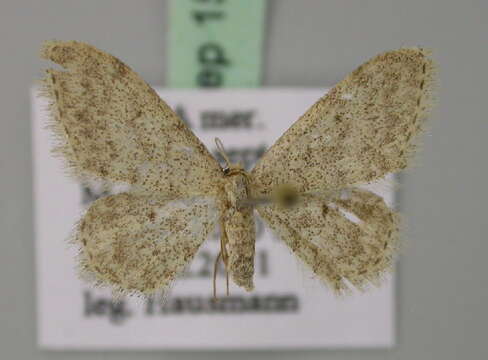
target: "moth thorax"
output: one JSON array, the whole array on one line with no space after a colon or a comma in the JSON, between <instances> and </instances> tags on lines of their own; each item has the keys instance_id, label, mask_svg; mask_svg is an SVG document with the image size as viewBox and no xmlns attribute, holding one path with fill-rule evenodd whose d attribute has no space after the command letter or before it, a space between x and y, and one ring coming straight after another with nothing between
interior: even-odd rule
<instances>
[{"instance_id":1,"label":"moth thorax","mask_svg":"<svg viewBox=\"0 0 488 360\"><path fill-rule=\"evenodd\" d=\"M243 170L233 174L226 176L225 190L227 203L233 208L237 210L241 210L243 206L247 203L249 195L248 183L248 179L247 175L244 170Z\"/></svg>"}]
</instances>

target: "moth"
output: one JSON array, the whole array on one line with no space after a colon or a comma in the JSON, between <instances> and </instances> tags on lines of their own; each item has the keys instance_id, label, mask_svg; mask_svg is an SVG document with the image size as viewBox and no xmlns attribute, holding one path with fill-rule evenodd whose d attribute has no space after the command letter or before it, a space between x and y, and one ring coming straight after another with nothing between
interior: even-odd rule
<instances>
[{"instance_id":1,"label":"moth","mask_svg":"<svg viewBox=\"0 0 488 360\"><path fill-rule=\"evenodd\" d=\"M236 285L250 292L253 288L255 241L255 212L307 267L335 293L344 294L354 288L365 289L371 284L378 285L386 272L391 269L399 238L399 216L377 195L360 187L406 168L417 146L432 104L435 68L428 52L421 48L403 48L378 55L356 69L305 112L266 152L251 171L229 161L221 142L217 140L218 149L227 162L222 168L202 143L154 90L126 65L116 58L90 45L78 42L47 41L42 47L41 56L60 65L65 69L48 69L43 80L43 93L50 101L50 126L57 140L54 151L65 159L67 172L81 181L96 179L129 186L127 191L95 200L76 226L73 239L80 247L80 266L84 274L98 284L109 286L117 292L147 295L163 292L184 272L202 243L216 226L220 226L220 255L228 275Z\"/></svg>"}]
</instances>

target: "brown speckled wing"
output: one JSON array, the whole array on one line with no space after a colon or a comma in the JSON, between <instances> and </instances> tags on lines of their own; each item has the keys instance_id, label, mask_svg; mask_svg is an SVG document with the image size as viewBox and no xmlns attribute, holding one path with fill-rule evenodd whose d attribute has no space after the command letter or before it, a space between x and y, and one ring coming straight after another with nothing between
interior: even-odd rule
<instances>
[{"instance_id":1,"label":"brown speckled wing","mask_svg":"<svg viewBox=\"0 0 488 360\"><path fill-rule=\"evenodd\" d=\"M74 241L81 246L80 263L82 276L100 285L107 285L117 292L149 295L158 292L164 292L189 264L200 246L214 228L218 217L218 211L215 198L209 197L197 197L181 200L170 201L152 196L135 195L130 193L122 193L103 198L94 202L80 221L74 235Z\"/></svg>"},{"instance_id":2,"label":"brown speckled wing","mask_svg":"<svg viewBox=\"0 0 488 360\"><path fill-rule=\"evenodd\" d=\"M41 56L63 66L67 71L49 69L43 82L43 93L51 102L51 125L58 142L57 150L67 162L69 172L80 179L100 178L114 182L128 183L141 190L174 198L214 193L216 182L208 181L223 176L220 167L202 143L170 108L137 74L116 58L84 43L76 42L49 41L45 43L41 51Z\"/></svg>"},{"instance_id":3,"label":"brown speckled wing","mask_svg":"<svg viewBox=\"0 0 488 360\"><path fill-rule=\"evenodd\" d=\"M258 212L272 229L305 264L329 287L336 293L341 294L347 292L350 286L363 290L369 284L378 285L384 274L391 269L394 255L398 245L398 216L386 206L382 198L368 191L355 189L345 197L330 198L326 200L311 196L295 206L285 207L273 204L258 207Z\"/></svg>"},{"instance_id":4,"label":"brown speckled wing","mask_svg":"<svg viewBox=\"0 0 488 360\"><path fill-rule=\"evenodd\" d=\"M417 137L422 131L432 100L432 90L434 79L434 66L424 50L419 48L406 48L381 54L361 66L339 83L325 96L317 102L268 150L252 171L253 185L257 195L268 195L279 185L286 184L294 186L300 193L309 192L323 192L323 193L373 181L383 177L388 173L396 172L406 167L409 159L416 148Z\"/></svg>"}]
</instances>

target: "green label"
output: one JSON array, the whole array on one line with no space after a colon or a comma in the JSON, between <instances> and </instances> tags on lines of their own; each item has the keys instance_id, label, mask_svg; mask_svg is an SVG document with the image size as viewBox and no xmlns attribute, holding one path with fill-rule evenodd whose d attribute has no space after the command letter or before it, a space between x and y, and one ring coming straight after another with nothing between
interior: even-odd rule
<instances>
[{"instance_id":1,"label":"green label","mask_svg":"<svg viewBox=\"0 0 488 360\"><path fill-rule=\"evenodd\" d=\"M169 86L190 88L195 87L255 87L260 85L264 21L266 0L170 0L169 21L170 25L169 38Z\"/></svg>"}]
</instances>

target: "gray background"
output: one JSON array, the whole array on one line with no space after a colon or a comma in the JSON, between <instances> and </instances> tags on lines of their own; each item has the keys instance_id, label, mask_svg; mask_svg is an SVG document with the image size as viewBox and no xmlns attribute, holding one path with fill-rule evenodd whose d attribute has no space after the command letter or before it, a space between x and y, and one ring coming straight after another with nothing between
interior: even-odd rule
<instances>
[{"instance_id":1,"label":"gray background","mask_svg":"<svg viewBox=\"0 0 488 360\"><path fill-rule=\"evenodd\" d=\"M321 350L281 352L128 352L51 352L37 350L36 343L34 251L33 240L31 151L28 89L45 64L38 59L37 52L42 40L55 38L87 41L123 59L153 85L164 85L166 64L166 2L156 1L1 1L0 8L0 109L1 113L0 128L0 261L0 359L160 359L235 359L403 359L481 359L487 357L488 311L487 243L482 228L486 224L487 200L485 185L487 149L485 145L488 127L486 118L488 49L486 45L488 31L488 2L460 0L345 1L279 0L270 2L267 27L264 68L264 86L329 86L338 81L361 62L381 51L416 44L433 47L440 65L439 105L433 116L429 133L425 138L423 153L416 161L416 166L402 177L400 208L408 220L406 231L408 243L399 264L398 283L398 345L392 350Z\"/></svg>"}]
</instances>

